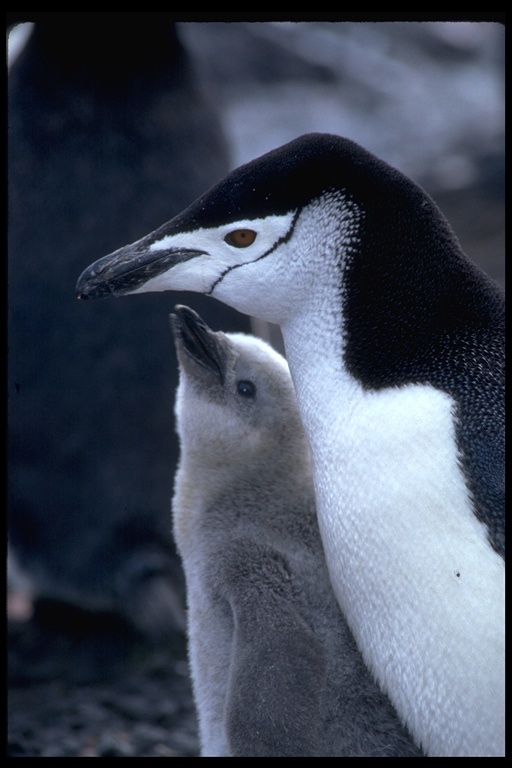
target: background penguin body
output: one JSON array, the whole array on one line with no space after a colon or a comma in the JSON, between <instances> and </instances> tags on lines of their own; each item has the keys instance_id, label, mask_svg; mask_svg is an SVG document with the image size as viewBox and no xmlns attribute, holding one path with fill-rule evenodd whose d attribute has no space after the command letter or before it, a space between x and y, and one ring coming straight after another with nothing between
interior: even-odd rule
<instances>
[{"instance_id":1,"label":"background penguin body","mask_svg":"<svg viewBox=\"0 0 512 768\"><path fill-rule=\"evenodd\" d=\"M139 241L97 261L81 275L77 291L83 297L185 288L212 295L241 310L280 326L313 459L317 512L333 587L363 655L415 737L429 755L502 755L504 750L504 299L498 287L468 260L448 224L431 198L408 178L349 140L311 133L238 168L177 217Z\"/></svg>"},{"instance_id":2,"label":"background penguin body","mask_svg":"<svg viewBox=\"0 0 512 768\"><path fill-rule=\"evenodd\" d=\"M181 448L173 505L175 539L182 557L187 582L189 654L199 721L203 756L416 756L421 755L367 670L332 592L317 524L309 454L287 365L275 351L255 337L212 332L191 309L178 306L172 323L180 367L180 382L176 399L176 415Z\"/></svg>"},{"instance_id":3,"label":"background penguin body","mask_svg":"<svg viewBox=\"0 0 512 768\"><path fill-rule=\"evenodd\" d=\"M15 559L28 576L36 596L62 600L92 610L114 610L148 633L167 631L180 621L183 587L181 569L168 528L169 456L177 458L177 443L169 417L168 384L176 374L158 327L172 306L164 297L158 303L143 300L134 308L111 303L92 313L75 303L72 294L77 271L92 248L111 248L124 237L136 237L188 203L229 169L228 149L215 111L205 94L168 13L83 13L39 13L29 40L9 71L9 297L9 412L9 543ZM249 320L220 304L205 299L200 311L235 329L249 330Z\"/></svg>"}]
</instances>

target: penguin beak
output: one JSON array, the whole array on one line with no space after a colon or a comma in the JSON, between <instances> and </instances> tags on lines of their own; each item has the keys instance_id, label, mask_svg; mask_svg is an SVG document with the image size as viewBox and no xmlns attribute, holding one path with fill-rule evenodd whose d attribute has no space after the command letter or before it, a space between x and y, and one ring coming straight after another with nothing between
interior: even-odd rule
<instances>
[{"instance_id":1,"label":"penguin beak","mask_svg":"<svg viewBox=\"0 0 512 768\"><path fill-rule=\"evenodd\" d=\"M149 235L134 243L121 248L114 252L98 260L84 270L78 280L76 287L77 298L82 300L118 296L133 292L151 279L169 270L179 263L204 254L204 251L189 249L173 249L152 251L150 247L154 241L154 235Z\"/></svg>"},{"instance_id":2,"label":"penguin beak","mask_svg":"<svg viewBox=\"0 0 512 768\"><path fill-rule=\"evenodd\" d=\"M181 305L175 305L175 314L170 314L170 320L180 365L189 370L187 363L190 358L195 365L214 373L219 379L222 386L224 382L224 376L226 359L221 342L221 334L213 332L204 322L198 314L188 307Z\"/></svg>"}]
</instances>

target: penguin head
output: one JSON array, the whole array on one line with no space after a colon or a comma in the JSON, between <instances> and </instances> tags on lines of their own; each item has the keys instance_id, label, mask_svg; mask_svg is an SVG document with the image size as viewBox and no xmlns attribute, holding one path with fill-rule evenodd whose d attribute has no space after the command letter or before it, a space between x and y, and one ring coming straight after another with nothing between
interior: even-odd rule
<instances>
[{"instance_id":1,"label":"penguin head","mask_svg":"<svg viewBox=\"0 0 512 768\"><path fill-rule=\"evenodd\" d=\"M331 135L307 134L233 171L183 212L151 234L95 262L82 273L77 283L77 296L82 299L165 290L189 290L211 295L243 312L278 324L304 304L315 278L318 283L318 252L335 266L354 249L360 235L360 224L376 199L382 209L392 196L385 194L389 185L414 184L352 141Z\"/></svg>"},{"instance_id":2,"label":"penguin head","mask_svg":"<svg viewBox=\"0 0 512 768\"><path fill-rule=\"evenodd\" d=\"M367 388L399 384L428 375L450 339L460 338L493 321L496 304L502 302L490 280L467 259L447 221L427 193L407 177L350 140L326 134L307 134L231 172L179 215L149 235L97 261L83 272L76 287L79 299L167 290L189 290L212 296L239 311L281 326L289 359L304 355L303 344L319 350L319 339L333 338L338 360L343 349L344 366Z\"/></svg>"},{"instance_id":3,"label":"penguin head","mask_svg":"<svg viewBox=\"0 0 512 768\"><path fill-rule=\"evenodd\" d=\"M244 334L227 334L212 331L192 309L178 305L170 317L180 370L180 380L176 398L176 421L182 449L194 455L196 460L201 457L209 468L231 467L239 461L246 467L265 455L293 455L295 449L301 452L307 451L291 378L286 360L263 340Z\"/></svg>"}]
</instances>

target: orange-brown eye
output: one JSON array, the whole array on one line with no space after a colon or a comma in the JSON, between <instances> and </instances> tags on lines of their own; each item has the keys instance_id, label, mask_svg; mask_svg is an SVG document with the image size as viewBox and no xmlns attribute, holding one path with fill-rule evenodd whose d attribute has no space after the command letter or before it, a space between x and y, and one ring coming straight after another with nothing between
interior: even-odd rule
<instances>
[{"instance_id":1,"label":"orange-brown eye","mask_svg":"<svg viewBox=\"0 0 512 768\"><path fill-rule=\"evenodd\" d=\"M242 248L250 246L255 241L257 233L255 231L248 229L237 229L239 230L234 230L227 234L224 239L227 244L238 248Z\"/></svg>"}]
</instances>

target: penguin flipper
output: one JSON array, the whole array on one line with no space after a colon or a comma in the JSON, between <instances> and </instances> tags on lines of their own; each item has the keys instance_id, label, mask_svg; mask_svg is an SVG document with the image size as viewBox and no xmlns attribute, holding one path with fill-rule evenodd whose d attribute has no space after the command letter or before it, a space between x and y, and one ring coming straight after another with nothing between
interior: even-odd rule
<instances>
[{"instance_id":1,"label":"penguin flipper","mask_svg":"<svg viewBox=\"0 0 512 768\"><path fill-rule=\"evenodd\" d=\"M231 558L228 597L233 614L234 634L225 711L227 734L231 756L318 756L317 738L320 713L320 700L326 676L326 662L322 646L299 612L291 598L292 580L285 558L279 553L269 549L262 551L253 545L250 552L243 546L239 551L238 565Z\"/></svg>"}]
</instances>

